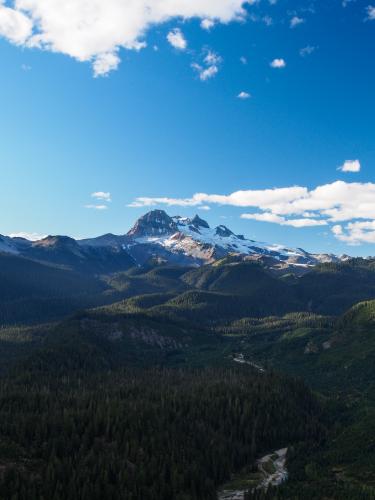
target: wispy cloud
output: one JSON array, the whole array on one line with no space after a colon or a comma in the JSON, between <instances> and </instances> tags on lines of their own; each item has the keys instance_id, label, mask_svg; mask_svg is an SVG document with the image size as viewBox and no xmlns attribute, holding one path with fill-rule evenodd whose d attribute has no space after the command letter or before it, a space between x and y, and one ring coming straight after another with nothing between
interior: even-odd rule
<instances>
[{"instance_id":1,"label":"wispy cloud","mask_svg":"<svg viewBox=\"0 0 375 500\"><path fill-rule=\"evenodd\" d=\"M285 226L289 226L297 228L309 227L324 226L329 224L326 220L307 218L285 219L287 218L268 212L264 213L244 214L240 215L242 219L246 219L255 220L263 222L267 222L274 223Z\"/></svg>"},{"instance_id":2,"label":"wispy cloud","mask_svg":"<svg viewBox=\"0 0 375 500\"><path fill-rule=\"evenodd\" d=\"M89 204L85 205L85 208L95 210L101 211L108 210L108 205L100 204Z\"/></svg>"},{"instance_id":3,"label":"wispy cloud","mask_svg":"<svg viewBox=\"0 0 375 500\"><path fill-rule=\"evenodd\" d=\"M294 28L300 25L305 23L305 19L302 18L298 16L293 16L290 21L290 27L293 28Z\"/></svg>"},{"instance_id":4,"label":"wispy cloud","mask_svg":"<svg viewBox=\"0 0 375 500\"><path fill-rule=\"evenodd\" d=\"M366 18L368 20L375 20L375 6L369 5L366 10L367 15Z\"/></svg>"},{"instance_id":5,"label":"wispy cloud","mask_svg":"<svg viewBox=\"0 0 375 500\"><path fill-rule=\"evenodd\" d=\"M206 49L203 59L202 63L197 63L195 62L191 65L194 70L198 73L200 80L205 81L214 77L219 71L220 66L222 62L221 56L214 52L208 49Z\"/></svg>"},{"instance_id":6,"label":"wispy cloud","mask_svg":"<svg viewBox=\"0 0 375 500\"><path fill-rule=\"evenodd\" d=\"M267 15L262 18L263 23L267 26L272 26L273 24L273 18L271 16Z\"/></svg>"},{"instance_id":7,"label":"wispy cloud","mask_svg":"<svg viewBox=\"0 0 375 500\"><path fill-rule=\"evenodd\" d=\"M300 49L299 53L301 57L305 57L312 54L314 51L315 53L316 47L314 46L309 45Z\"/></svg>"},{"instance_id":8,"label":"wispy cloud","mask_svg":"<svg viewBox=\"0 0 375 500\"><path fill-rule=\"evenodd\" d=\"M102 191L99 191L91 193L91 198L93 198L94 199L96 203L86 204L85 207L87 209L102 211L108 210L110 202L112 201L111 193L109 192Z\"/></svg>"},{"instance_id":9,"label":"wispy cloud","mask_svg":"<svg viewBox=\"0 0 375 500\"><path fill-rule=\"evenodd\" d=\"M99 191L97 192L93 192L91 195L92 198L103 201L110 202L112 201L110 192Z\"/></svg>"}]
</instances>

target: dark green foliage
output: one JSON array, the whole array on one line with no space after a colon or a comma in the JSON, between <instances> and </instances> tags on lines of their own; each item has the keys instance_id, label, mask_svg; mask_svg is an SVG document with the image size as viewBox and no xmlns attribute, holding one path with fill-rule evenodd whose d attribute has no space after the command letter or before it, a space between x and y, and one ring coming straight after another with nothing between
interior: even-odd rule
<instances>
[{"instance_id":1,"label":"dark green foliage","mask_svg":"<svg viewBox=\"0 0 375 500\"><path fill-rule=\"evenodd\" d=\"M309 308L309 310L323 314L342 314L350 307L358 302L370 299L375 298L375 260L358 259L354 259L338 264L325 264L317 267L311 272L300 278L298 287L299 293L304 302Z\"/></svg>"},{"instance_id":2,"label":"dark green foliage","mask_svg":"<svg viewBox=\"0 0 375 500\"><path fill-rule=\"evenodd\" d=\"M249 295L265 287L281 289L285 289L284 284L264 269L261 265L253 263L235 263L237 264L207 266L203 266L187 273L183 276L183 280L190 285L199 289L220 292Z\"/></svg>"},{"instance_id":3,"label":"dark green foliage","mask_svg":"<svg viewBox=\"0 0 375 500\"><path fill-rule=\"evenodd\" d=\"M2 328L0 332L0 359L2 375L0 382L0 498L13 500L110 499L214 499L216 487L245 465L249 466L262 453L289 445L288 461L289 481L283 487L265 494L258 492L250 498L311 499L374 499L375 441L375 301L367 301L350 307L359 300L375 298L375 263L357 258L346 263L321 265L303 276L276 277L257 264L228 259L199 269L175 267L149 261L143 268L136 267L100 277L87 270L83 273L14 256L0 256L0 324L55 319L82 308L103 306L96 309L80 312L56 325ZM323 412L303 384L272 375L273 369L303 378L319 395ZM234 353L242 353L245 360L263 366L267 371L256 375L256 368L246 365L235 369Z\"/></svg>"},{"instance_id":4,"label":"dark green foliage","mask_svg":"<svg viewBox=\"0 0 375 500\"><path fill-rule=\"evenodd\" d=\"M214 334L203 329L191 329L188 325L174 324L162 318L152 318L142 315L125 314L114 307L105 308L79 313L60 324L50 328L45 336L42 348L28 360L28 369L32 365L42 370L48 369L58 374L62 374L73 369L82 369L86 371L94 372L99 369L111 369L123 366L180 365L189 364L196 364L187 360L198 358L198 354L202 349L207 357L211 349L216 354L220 348L221 340Z\"/></svg>"},{"instance_id":5,"label":"dark green foliage","mask_svg":"<svg viewBox=\"0 0 375 500\"><path fill-rule=\"evenodd\" d=\"M128 272L117 273L107 279L108 284L115 290L122 292L125 296L130 297L136 295L151 294L163 292L172 293L177 293L186 289L187 285L179 278L190 268L166 266L147 267L147 266L139 268L131 268Z\"/></svg>"},{"instance_id":6,"label":"dark green foliage","mask_svg":"<svg viewBox=\"0 0 375 500\"><path fill-rule=\"evenodd\" d=\"M73 252L68 255L76 263L64 266L34 261L11 255L0 255L0 324L25 323L58 319L78 309L113 303L117 301L150 294L155 296L148 301L136 299L124 306L126 310L147 310L150 314L209 324L213 321L254 317L278 316L298 311L332 315L340 314L360 300L375 298L375 266L372 260L355 259L341 264L327 264L319 266L301 277L282 277L271 274L267 269L259 264L228 259L196 269L149 263L143 267L129 267L132 262L121 262L121 254L114 253L112 267L107 263L112 261L103 251L87 260ZM59 249L53 248L41 250L52 257ZM122 267L128 270L116 272Z\"/></svg>"},{"instance_id":7,"label":"dark green foliage","mask_svg":"<svg viewBox=\"0 0 375 500\"><path fill-rule=\"evenodd\" d=\"M316 401L301 383L269 375L255 375L246 370L204 370L200 372L152 370L148 371L125 371L89 377L72 373L60 378L52 374L25 373L0 382L0 457L1 469L0 498L5 499L29 500L38 499L137 499L141 500L216 499L216 487L229 477L232 472L253 461L260 452L287 443L313 438L318 443L325 434L317 419L320 411Z\"/></svg>"}]
</instances>

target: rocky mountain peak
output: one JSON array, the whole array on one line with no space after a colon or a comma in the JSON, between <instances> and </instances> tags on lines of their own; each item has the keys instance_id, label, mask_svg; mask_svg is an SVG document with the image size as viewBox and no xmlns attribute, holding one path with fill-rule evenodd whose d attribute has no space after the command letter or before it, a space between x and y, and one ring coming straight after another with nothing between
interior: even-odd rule
<instances>
[{"instance_id":1,"label":"rocky mountain peak","mask_svg":"<svg viewBox=\"0 0 375 500\"><path fill-rule=\"evenodd\" d=\"M191 221L191 225L193 225L195 227L200 228L198 227L209 229L210 227L208 223L197 215L195 215L195 216Z\"/></svg>"},{"instance_id":2,"label":"rocky mountain peak","mask_svg":"<svg viewBox=\"0 0 375 500\"><path fill-rule=\"evenodd\" d=\"M32 243L32 247L36 248L39 247L47 248L62 249L75 249L79 247L79 246L76 240L70 237L66 236L48 236L40 240Z\"/></svg>"},{"instance_id":3,"label":"rocky mountain peak","mask_svg":"<svg viewBox=\"0 0 375 500\"><path fill-rule=\"evenodd\" d=\"M215 232L217 236L224 237L229 237L234 235L234 233L225 226L223 225L221 225L217 227Z\"/></svg>"},{"instance_id":4,"label":"rocky mountain peak","mask_svg":"<svg viewBox=\"0 0 375 500\"><path fill-rule=\"evenodd\" d=\"M126 235L136 238L149 237L158 237L171 235L178 231L178 227L175 221L163 210L153 210L138 219L132 229Z\"/></svg>"}]
</instances>

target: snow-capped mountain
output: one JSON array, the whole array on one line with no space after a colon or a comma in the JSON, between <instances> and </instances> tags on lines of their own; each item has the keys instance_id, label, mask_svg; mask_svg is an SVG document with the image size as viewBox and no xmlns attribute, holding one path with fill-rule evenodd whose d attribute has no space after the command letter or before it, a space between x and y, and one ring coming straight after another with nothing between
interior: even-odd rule
<instances>
[{"instance_id":1,"label":"snow-capped mountain","mask_svg":"<svg viewBox=\"0 0 375 500\"><path fill-rule=\"evenodd\" d=\"M329 254L311 254L301 249L292 249L279 245L262 243L247 239L242 235L236 235L224 225L211 228L208 223L197 215L193 218L189 218L177 216L171 217L163 210L154 210L141 217L127 234L128 241L124 243L124 248L138 261L141 249L150 250L165 258L166 254L170 254L170 258L174 261L179 258L183 261L190 260L191 263L199 264L212 262L217 259L233 254L255 260L268 259L268 264L281 267L285 265L301 266L306 267L315 265L322 262L336 262L344 258Z\"/></svg>"},{"instance_id":2,"label":"snow-capped mountain","mask_svg":"<svg viewBox=\"0 0 375 500\"><path fill-rule=\"evenodd\" d=\"M209 224L197 215L192 218L176 216L171 217L164 210L154 210L139 218L127 234L120 236L109 234L86 240L77 240L64 236L49 236L37 242L31 242L25 239L0 236L0 252L16 254L31 259L44 260L58 264L69 265L78 268L98 265L98 271L103 272L107 269L113 271L134 264L142 265L151 260L155 260L181 265L199 265L212 263L216 260L230 256L234 259L260 261L267 266L275 270L293 269L302 271L321 262L335 262L347 259L347 256L338 257L331 254L312 254L300 249L292 249L280 245L261 243L236 234L223 225L211 228Z\"/></svg>"}]
</instances>

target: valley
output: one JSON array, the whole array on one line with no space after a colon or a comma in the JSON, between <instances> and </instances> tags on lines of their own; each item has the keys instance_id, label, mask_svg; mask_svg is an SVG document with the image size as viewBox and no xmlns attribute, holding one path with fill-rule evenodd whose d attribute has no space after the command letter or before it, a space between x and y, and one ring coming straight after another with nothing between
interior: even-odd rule
<instances>
[{"instance_id":1,"label":"valley","mask_svg":"<svg viewBox=\"0 0 375 500\"><path fill-rule=\"evenodd\" d=\"M126 499L215 499L218 490L241 492L242 498L321 499L374 499L375 335L375 260L329 256L309 256L306 252L246 242L245 253L233 252L234 234L221 228L218 241L207 243L209 225L197 217L188 222L154 212L140 219L126 237L105 236L93 241L78 242L54 236L40 245L7 241L7 250L0 254L0 367L0 414L5 425L0 433L1 498L12 498L10 492L17 488L17 500L47 498L74 498L61 486L68 478L79 499L119 498L115 491L122 488ZM196 248L177 245L187 227L199 231ZM263 487L243 490L237 486L255 483ZM83 478L78 471L90 463ZM54 411L52 421L47 409Z\"/></svg>"}]
</instances>

